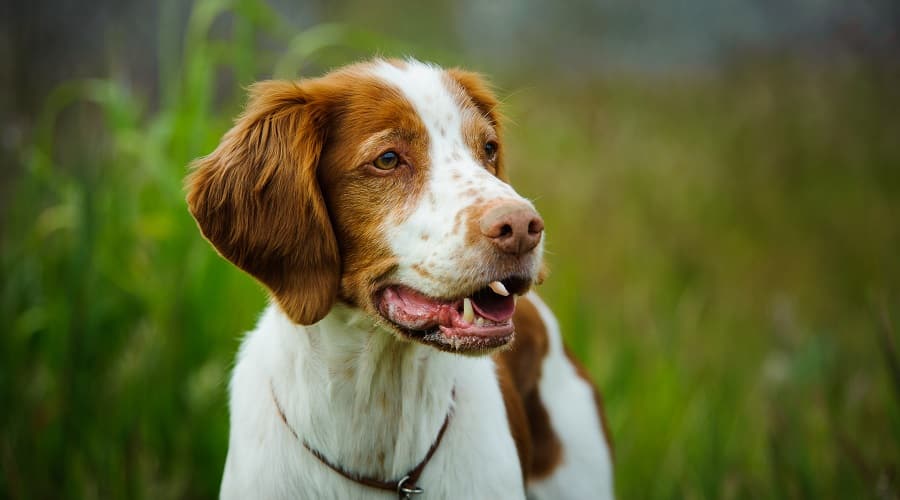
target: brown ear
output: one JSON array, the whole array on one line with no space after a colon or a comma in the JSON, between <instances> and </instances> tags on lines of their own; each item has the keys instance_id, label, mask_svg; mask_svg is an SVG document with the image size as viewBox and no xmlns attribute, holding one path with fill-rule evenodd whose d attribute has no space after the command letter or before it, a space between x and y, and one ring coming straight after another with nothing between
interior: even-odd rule
<instances>
[{"instance_id":1,"label":"brown ear","mask_svg":"<svg viewBox=\"0 0 900 500\"><path fill-rule=\"evenodd\" d=\"M316 172L325 136L326 106L304 89L303 84L284 81L266 81L251 86L248 106L213 153L194 161L187 182L187 203L202 233L223 256L264 284L290 318L299 324L311 324L325 316L335 300L339 286L340 258L333 230L317 180Z\"/></svg>"},{"instance_id":2,"label":"brown ear","mask_svg":"<svg viewBox=\"0 0 900 500\"><path fill-rule=\"evenodd\" d=\"M500 103L486 79L480 74L457 68L453 68L445 71L466 93L480 113L489 121L496 131L498 138L502 138L502 124L503 116L500 110ZM498 149L497 168L497 177L508 182L503 160L503 148Z\"/></svg>"}]
</instances>

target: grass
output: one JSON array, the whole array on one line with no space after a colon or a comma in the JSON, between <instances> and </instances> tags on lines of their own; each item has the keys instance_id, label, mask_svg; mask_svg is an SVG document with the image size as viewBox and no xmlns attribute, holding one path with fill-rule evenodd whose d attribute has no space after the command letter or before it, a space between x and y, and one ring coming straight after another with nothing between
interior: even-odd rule
<instances>
[{"instance_id":1,"label":"grass","mask_svg":"<svg viewBox=\"0 0 900 500\"><path fill-rule=\"evenodd\" d=\"M544 287L574 343L591 361L592 371L605 390L613 428L618 436L618 487L623 496L643 498L867 498L896 496L898 428L897 387L886 366L885 338L898 338L891 322L897 311L898 175L897 117L882 105L897 100L894 88L875 84L876 76L856 69L819 73L813 68L787 65L733 70L709 81L642 86L627 82L609 82L557 97L561 109L532 105L546 95L519 96L521 110L510 141L531 146L512 152L523 192L540 194L536 202L546 219L554 274Z\"/></svg>"},{"instance_id":2,"label":"grass","mask_svg":"<svg viewBox=\"0 0 900 500\"><path fill-rule=\"evenodd\" d=\"M617 490L621 498L897 498L900 487L900 379L890 363L897 363L900 267L900 126L898 73L864 63L823 68L784 60L738 63L712 76L664 80L614 77L562 84L546 76L496 75L509 91L505 111L512 119L506 141L514 184L534 199L547 224L551 276L541 290L559 316L567 337L603 390L616 444ZM241 332L252 326L266 299L256 283L220 259L201 238L184 206L181 182L190 159L211 151L244 100L241 87L269 73L292 78L374 53L409 53L453 65L456 56L399 43L341 25L322 25L294 35L259 1L196 3L180 54L170 32L160 35L160 96L157 104L115 79L71 82L49 95L29 143L18 152L22 168L3 216L0 311L6 330L2 336L0 384L0 493L9 498L210 498L216 496L227 444L226 380ZM226 16L231 32L223 38L210 37L210 25ZM285 50L262 49L261 38L278 40Z\"/></svg>"}]
</instances>

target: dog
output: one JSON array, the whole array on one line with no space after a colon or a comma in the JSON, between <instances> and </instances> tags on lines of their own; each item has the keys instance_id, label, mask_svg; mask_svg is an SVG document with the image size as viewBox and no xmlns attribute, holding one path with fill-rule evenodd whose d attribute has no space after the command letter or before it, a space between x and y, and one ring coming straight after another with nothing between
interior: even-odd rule
<instances>
[{"instance_id":1,"label":"dog","mask_svg":"<svg viewBox=\"0 0 900 500\"><path fill-rule=\"evenodd\" d=\"M186 182L188 206L203 235L223 257L254 277L270 292L271 302L256 326L243 340L230 383L230 439L220 495L224 499L472 498L613 498L612 455L600 399L582 367L565 351L556 319L530 287L542 277L543 221L530 203L508 184L497 99L480 75L460 69L443 69L416 60L374 60L343 67L318 78L295 81L265 81L251 85L247 107L211 154L195 160Z\"/></svg>"}]
</instances>

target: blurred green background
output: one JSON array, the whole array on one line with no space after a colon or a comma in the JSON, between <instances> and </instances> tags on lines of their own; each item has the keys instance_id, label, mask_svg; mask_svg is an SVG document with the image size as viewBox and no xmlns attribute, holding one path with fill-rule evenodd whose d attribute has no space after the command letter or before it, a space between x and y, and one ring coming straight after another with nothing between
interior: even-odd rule
<instances>
[{"instance_id":1,"label":"blurred green background","mask_svg":"<svg viewBox=\"0 0 900 500\"><path fill-rule=\"evenodd\" d=\"M158 2L42 0L0 6L0 271L3 275L0 302L0 498L215 498L227 447L226 383L241 333L251 328L267 299L258 285L216 255L196 230L183 202L182 180L191 159L211 151L242 105L246 85L260 78L309 76L372 55L408 56L483 71L495 81L509 117L505 145L515 186L534 201L545 218L551 276L540 290L559 315L566 337L602 389L615 441L616 489L621 498L900 498L900 81L900 7L894 1L742 0L517 2L212 0Z\"/></svg>"}]
</instances>

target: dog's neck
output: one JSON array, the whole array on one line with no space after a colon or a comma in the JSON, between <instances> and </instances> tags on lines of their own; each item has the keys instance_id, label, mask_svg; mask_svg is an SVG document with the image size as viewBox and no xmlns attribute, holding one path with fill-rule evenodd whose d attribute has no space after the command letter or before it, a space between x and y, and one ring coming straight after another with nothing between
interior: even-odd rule
<instances>
[{"instance_id":1,"label":"dog's neck","mask_svg":"<svg viewBox=\"0 0 900 500\"><path fill-rule=\"evenodd\" d=\"M363 312L339 304L320 322L311 326L280 329L282 337L277 342L281 367L274 369L290 371L288 379L279 375L272 386L288 421L301 439L332 462L353 473L386 479L398 479L424 458L451 408L456 371L466 366L465 359L421 344L402 341ZM284 322L290 321L278 310ZM288 386L283 380L292 380L292 386Z\"/></svg>"}]
</instances>

